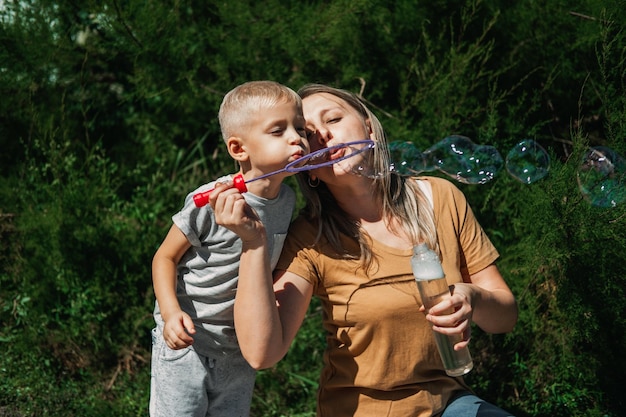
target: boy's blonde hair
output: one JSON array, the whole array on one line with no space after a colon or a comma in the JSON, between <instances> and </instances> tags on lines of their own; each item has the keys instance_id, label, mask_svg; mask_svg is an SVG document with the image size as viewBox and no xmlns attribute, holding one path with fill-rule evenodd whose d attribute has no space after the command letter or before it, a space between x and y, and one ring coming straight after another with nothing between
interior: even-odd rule
<instances>
[{"instance_id":1,"label":"boy's blonde hair","mask_svg":"<svg viewBox=\"0 0 626 417\"><path fill-rule=\"evenodd\" d=\"M250 117L261 110L272 107L280 103L291 102L295 103L300 110L302 107L301 99L295 91L279 83L272 81L262 80L264 81L253 81L247 82L236 87L226 94L220 106L218 117L222 134L224 141L233 136L238 136L247 128Z\"/></svg>"}]
</instances>

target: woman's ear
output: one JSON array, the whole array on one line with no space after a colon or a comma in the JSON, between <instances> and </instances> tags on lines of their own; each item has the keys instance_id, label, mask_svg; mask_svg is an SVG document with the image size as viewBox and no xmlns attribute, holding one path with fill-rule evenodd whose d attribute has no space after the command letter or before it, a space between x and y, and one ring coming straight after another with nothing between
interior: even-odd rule
<instances>
[{"instance_id":1,"label":"woman's ear","mask_svg":"<svg viewBox=\"0 0 626 417\"><path fill-rule=\"evenodd\" d=\"M373 140L375 140L374 133L371 125L371 121L368 117L366 120L365 118L365 123L366 129L370 139Z\"/></svg>"},{"instance_id":2,"label":"woman's ear","mask_svg":"<svg viewBox=\"0 0 626 417\"><path fill-rule=\"evenodd\" d=\"M230 136L226 142L228 152L233 159L241 163L249 159L249 155L248 154L241 138L234 136Z\"/></svg>"}]
</instances>

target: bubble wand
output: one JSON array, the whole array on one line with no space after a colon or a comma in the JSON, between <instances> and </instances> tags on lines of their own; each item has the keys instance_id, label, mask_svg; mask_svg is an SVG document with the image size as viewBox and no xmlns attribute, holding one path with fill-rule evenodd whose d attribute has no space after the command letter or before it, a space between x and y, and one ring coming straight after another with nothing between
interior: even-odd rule
<instances>
[{"instance_id":1,"label":"bubble wand","mask_svg":"<svg viewBox=\"0 0 626 417\"><path fill-rule=\"evenodd\" d=\"M233 186L241 193L248 192L246 184L255 181L269 177L280 173L287 172L295 173L303 171L312 170L335 164L344 160L360 154L375 147L375 142L371 140L361 140L357 141L340 144L318 150L289 163L284 168L247 180L245 180L242 174L238 174L233 177ZM196 207L202 207L208 204L210 194L213 189L195 194L193 198Z\"/></svg>"}]
</instances>

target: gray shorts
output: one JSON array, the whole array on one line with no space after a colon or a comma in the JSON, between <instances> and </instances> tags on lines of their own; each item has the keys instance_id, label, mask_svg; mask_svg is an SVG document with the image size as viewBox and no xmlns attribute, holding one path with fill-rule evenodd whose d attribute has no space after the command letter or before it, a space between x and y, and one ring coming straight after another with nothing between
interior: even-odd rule
<instances>
[{"instance_id":1,"label":"gray shorts","mask_svg":"<svg viewBox=\"0 0 626 417\"><path fill-rule=\"evenodd\" d=\"M161 333L161 329L158 327L152 330L153 346L152 344L151 387L149 408L151 417L202 417L211 416L244 417L249 415L256 372L245 360L240 353L216 359L200 355L191 347L179 350L171 350L166 344Z\"/></svg>"}]
</instances>

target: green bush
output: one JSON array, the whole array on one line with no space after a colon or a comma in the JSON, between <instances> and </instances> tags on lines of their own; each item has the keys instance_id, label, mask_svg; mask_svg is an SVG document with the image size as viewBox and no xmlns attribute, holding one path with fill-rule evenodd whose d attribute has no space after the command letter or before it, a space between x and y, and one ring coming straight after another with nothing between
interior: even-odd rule
<instances>
[{"instance_id":1,"label":"green bush","mask_svg":"<svg viewBox=\"0 0 626 417\"><path fill-rule=\"evenodd\" d=\"M622 27L626 12L619 1L523 1L505 6L494 0L413 1L341 0L310 2L249 1L211 2L63 2L35 0L0 3L0 221L0 416L134 416L147 414L153 297L149 263L188 191L212 178L237 169L222 147L216 115L223 94L239 83L254 79L274 79L296 88L307 82L323 82L361 93L380 117L391 140L412 141L421 151L453 133L498 148L503 155L520 139L533 138L549 150L552 162L549 177L526 186L501 171L495 180L483 186L460 185L501 254L499 266L518 299L521 319L513 333L489 336L475 329L471 348L476 367L467 379L480 395L521 416L619 416L626 407L617 382L626 371L618 357L625 341L626 203L610 208L595 207L583 198L577 183L578 166L587 146L607 146L626 156L626 35ZM274 368L259 372L253 405L253 416L314 416L316 386L325 343L318 303L314 300L305 323L286 358Z\"/></svg>"}]
</instances>

